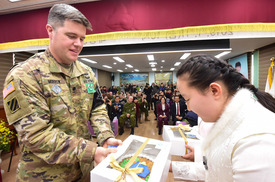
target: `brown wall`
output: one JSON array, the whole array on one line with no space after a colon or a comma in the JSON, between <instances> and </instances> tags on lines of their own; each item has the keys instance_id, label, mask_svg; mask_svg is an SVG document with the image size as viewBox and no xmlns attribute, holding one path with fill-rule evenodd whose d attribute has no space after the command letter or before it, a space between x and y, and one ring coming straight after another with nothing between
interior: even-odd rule
<instances>
[{"instance_id":1,"label":"brown wall","mask_svg":"<svg viewBox=\"0 0 275 182\"><path fill-rule=\"evenodd\" d=\"M109 72L101 70L98 69L98 81L100 86L107 86L105 87L110 88L112 86L111 73L112 72Z\"/></svg>"}]
</instances>

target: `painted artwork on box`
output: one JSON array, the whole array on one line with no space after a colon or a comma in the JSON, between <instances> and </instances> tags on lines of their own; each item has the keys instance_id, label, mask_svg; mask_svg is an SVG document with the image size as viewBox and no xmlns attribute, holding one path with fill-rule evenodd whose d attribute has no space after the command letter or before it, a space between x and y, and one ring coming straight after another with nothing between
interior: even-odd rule
<instances>
[{"instance_id":1,"label":"painted artwork on box","mask_svg":"<svg viewBox=\"0 0 275 182\"><path fill-rule=\"evenodd\" d=\"M135 85L144 85L149 82L149 74L147 73L121 73L120 76L120 84L124 83L122 84L126 85L124 84L131 84L135 83Z\"/></svg>"},{"instance_id":2,"label":"painted artwork on box","mask_svg":"<svg viewBox=\"0 0 275 182\"><path fill-rule=\"evenodd\" d=\"M168 85L173 82L172 78L173 74L172 72L163 72L161 73L155 73L155 82L158 84L163 83L164 85Z\"/></svg>"}]
</instances>

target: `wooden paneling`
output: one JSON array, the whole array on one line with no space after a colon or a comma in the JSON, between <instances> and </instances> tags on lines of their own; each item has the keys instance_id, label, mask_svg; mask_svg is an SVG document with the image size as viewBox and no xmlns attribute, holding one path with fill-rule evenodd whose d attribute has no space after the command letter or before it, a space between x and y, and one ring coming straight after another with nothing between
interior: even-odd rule
<instances>
[{"instance_id":1,"label":"wooden paneling","mask_svg":"<svg viewBox=\"0 0 275 182\"><path fill-rule=\"evenodd\" d=\"M110 88L112 86L111 73L112 72L107 72L102 70L98 70L98 81L100 86L107 86L105 87Z\"/></svg>"},{"instance_id":2,"label":"wooden paneling","mask_svg":"<svg viewBox=\"0 0 275 182\"><path fill-rule=\"evenodd\" d=\"M9 71L13 64L12 61L12 53L7 53L3 54L0 54L0 69L1 67L0 75L0 92L1 90L0 99L0 107L3 107L3 95L2 93L4 86L5 79Z\"/></svg>"},{"instance_id":3,"label":"wooden paneling","mask_svg":"<svg viewBox=\"0 0 275 182\"><path fill-rule=\"evenodd\" d=\"M270 59L273 57L275 57L275 44L270 44L272 45L269 45L259 49L259 89L262 91L266 90L265 89L266 82L267 78L268 70L269 67L271 62Z\"/></svg>"}]
</instances>

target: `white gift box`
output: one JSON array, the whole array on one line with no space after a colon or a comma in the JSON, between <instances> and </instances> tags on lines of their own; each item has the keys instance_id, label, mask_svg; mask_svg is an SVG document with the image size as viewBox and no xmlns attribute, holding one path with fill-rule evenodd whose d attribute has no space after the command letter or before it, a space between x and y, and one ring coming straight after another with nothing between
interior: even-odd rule
<instances>
[{"instance_id":1,"label":"white gift box","mask_svg":"<svg viewBox=\"0 0 275 182\"><path fill-rule=\"evenodd\" d=\"M176 126L163 125L163 139L164 141L171 142L172 145L170 153L172 155L182 156L186 154L185 143L185 141L180 134L181 133L177 130L172 131L174 130L170 129ZM189 131L191 132L185 132L186 134L190 134L194 135L199 139L195 139L187 138L188 142L188 146L189 145L193 147L196 147L201 145L201 138L199 134L194 130Z\"/></svg>"},{"instance_id":2,"label":"white gift box","mask_svg":"<svg viewBox=\"0 0 275 182\"><path fill-rule=\"evenodd\" d=\"M114 182L121 173L121 172L111 167L110 164L111 160L110 157L112 154L118 163L119 163L125 158L133 156L142 144L147 138L139 136L134 135L130 135L123 143L123 145L118 147L117 153L110 154L99 164L90 172L91 178L91 182ZM165 182L167 178L171 161L171 157L169 153L170 152L171 144L168 142L152 139L151 138L143 150L138 156L147 158L153 161L153 165L148 182ZM126 174L126 182L134 182L134 180L130 174ZM146 181L140 178L139 177L140 181Z\"/></svg>"}]
</instances>

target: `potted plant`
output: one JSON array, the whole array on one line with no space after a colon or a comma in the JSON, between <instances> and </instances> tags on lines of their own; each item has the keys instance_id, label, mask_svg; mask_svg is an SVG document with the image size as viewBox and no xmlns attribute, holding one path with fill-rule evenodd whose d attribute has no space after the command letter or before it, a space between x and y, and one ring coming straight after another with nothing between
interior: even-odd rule
<instances>
[{"instance_id":1,"label":"potted plant","mask_svg":"<svg viewBox=\"0 0 275 182\"><path fill-rule=\"evenodd\" d=\"M6 150L4 151L9 151L10 147L10 139L13 137L14 133L15 132L11 131L10 130L6 125L5 121L2 119L0 119L0 151ZM1 151L0 153L1 155Z\"/></svg>"}]
</instances>

